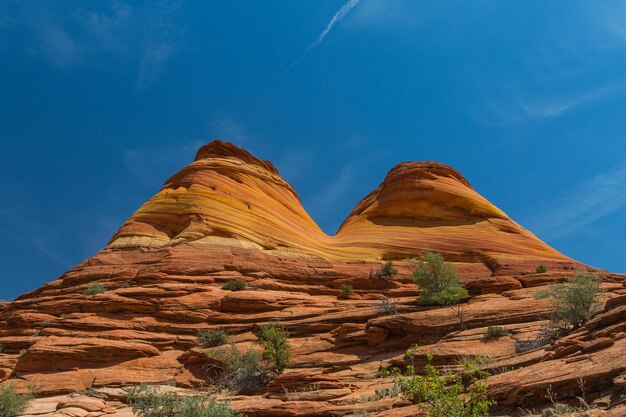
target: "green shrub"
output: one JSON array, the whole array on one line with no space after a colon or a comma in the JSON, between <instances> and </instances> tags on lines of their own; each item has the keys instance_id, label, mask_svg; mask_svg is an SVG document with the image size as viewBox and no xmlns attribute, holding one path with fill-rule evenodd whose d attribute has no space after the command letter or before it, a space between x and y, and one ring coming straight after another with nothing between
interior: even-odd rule
<instances>
[{"instance_id":1,"label":"green shrub","mask_svg":"<svg viewBox=\"0 0 626 417\"><path fill-rule=\"evenodd\" d=\"M393 266L393 261L387 261L380 269L376 270L370 270L368 279L373 280L389 280L393 278L398 272Z\"/></svg>"},{"instance_id":2,"label":"green shrub","mask_svg":"<svg viewBox=\"0 0 626 417\"><path fill-rule=\"evenodd\" d=\"M0 344L0 354L3 353L5 348L4 345Z\"/></svg>"},{"instance_id":3,"label":"green shrub","mask_svg":"<svg viewBox=\"0 0 626 417\"><path fill-rule=\"evenodd\" d=\"M10 417L21 414L26 410L29 404L32 399L32 395L23 394L19 394L16 389L15 385L11 384L0 386L0 417Z\"/></svg>"},{"instance_id":4,"label":"green shrub","mask_svg":"<svg viewBox=\"0 0 626 417\"><path fill-rule=\"evenodd\" d=\"M546 266L542 264L535 269L535 273L546 273L548 270Z\"/></svg>"},{"instance_id":5,"label":"green shrub","mask_svg":"<svg viewBox=\"0 0 626 417\"><path fill-rule=\"evenodd\" d=\"M261 352L250 349L242 353L233 343L229 349L213 349L208 352L208 356L219 363L217 380L215 382L219 385L243 394L259 389L265 386L275 374L269 362L263 360Z\"/></svg>"},{"instance_id":6,"label":"green shrub","mask_svg":"<svg viewBox=\"0 0 626 417\"><path fill-rule=\"evenodd\" d=\"M432 305L449 306L457 303L462 299L468 296L467 290L461 286L461 281L459 275L452 265L444 261L443 256L437 253L427 252L424 255L424 260L412 260L416 268L412 277L414 281L422 291L419 300L422 305Z\"/></svg>"},{"instance_id":7,"label":"green shrub","mask_svg":"<svg viewBox=\"0 0 626 417\"><path fill-rule=\"evenodd\" d=\"M242 415L234 411L226 401L218 401L213 398L208 398L204 396L180 396L176 393L168 392L159 392L158 388L154 386L144 384L126 389L129 403L134 413L141 417L203 417L207 416L216 417L242 417Z\"/></svg>"},{"instance_id":8,"label":"green shrub","mask_svg":"<svg viewBox=\"0 0 626 417\"><path fill-rule=\"evenodd\" d=\"M600 279L595 275L583 273L578 273L571 279L564 283L550 285L547 289L535 292L535 298L550 298L553 304L553 310L551 316L551 321L557 328L566 329L578 329L596 313L600 310L601 305L598 301L598 297L603 291L600 286Z\"/></svg>"},{"instance_id":9,"label":"green shrub","mask_svg":"<svg viewBox=\"0 0 626 417\"><path fill-rule=\"evenodd\" d=\"M431 364L432 356L427 355L428 363L425 367L423 375L417 375L414 366L408 366L405 374L401 374L397 369L393 371L395 384L406 399L413 402L417 402L418 407L428 410L429 416L436 417L445 417L449 416L462 417L488 417L490 407L496 403L487 397L487 386L481 381L490 375L481 368L481 362L477 360L463 362L463 373L455 373L451 371L441 372Z\"/></svg>"},{"instance_id":10,"label":"green shrub","mask_svg":"<svg viewBox=\"0 0 626 417\"><path fill-rule=\"evenodd\" d=\"M247 285L245 281L241 280L231 280L227 282L222 286L222 289L230 291L241 291L246 289Z\"/></svg>"},{"instance_id":11,"label":"green shrub","mask_svg":"<svg viewBox=\"0 0 626 417\"><path fill-rule=\"evenodd\" d=\"M257 334L258 341L263 348L263 358L273 364L276 372L281 373L290 364L291 358L290 346L288 339L288 333L286 329L276 324L269 324L261 327Z\"/></svg>"},{"instance_id":12,"label":"green shrub","mask_svg":"<svg viewBox=\"0 0 626 417\"><path fill-rule=\"evenodd\" d=\"M104 293L108 290L107 289L102 283L96 282L90 285L84 292L84 294L89 296Z\"/></svg>"},{"instance_id":13,"label":"green shrub","mask_svg":"<svg viewBox=\"0 0 626 417\"><path fill-rule=\"evenodd\" d=\"M198 331L197 335L198 343L203 347L216 347L224 344L228 342L228 336L226 332L220 328L216 330L202 330Z\"/></svg>"},{"instance_id":14,"label":"green shrub","mask_svg":"<svg viewBox=\"0 0 626 417\"><path fill-rule=\"evenodd\" d=\"M348 295L352 294L353 290L353 288L351 285L347 284L342 284L340 287L340 288L344 295Z\"/></svg>"},{"instance_id":15,"label":"green shrub","mask_svg":"<svg viewBox=\"0 0 626 417\"><path fill-rule=\"evenodd\" d=\"M625 288L626 286L626 280L625 278L622 282L622 284Z\"/></svg>"},{"instance_id":16,"label":"green shrub","mask_svg":"<svg viewBox=\"0 0 626 417\"><path fill-rule=\"evenodd\" d=\"M488 326L487 331L483 336L483 340L488 341L494 340L507 335L510 333L506 328L499 326Z\"/></svg>"}]
</instances>

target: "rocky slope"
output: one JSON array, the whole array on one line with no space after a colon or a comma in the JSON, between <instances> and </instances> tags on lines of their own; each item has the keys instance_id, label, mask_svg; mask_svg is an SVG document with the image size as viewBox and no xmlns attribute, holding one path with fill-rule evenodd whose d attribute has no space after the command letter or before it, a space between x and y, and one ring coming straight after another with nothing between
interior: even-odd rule
<instances>
[{"instance_id":1,"label":"rocky slope","mask_svg":"<svg viewBox=\"0 0 626 417\"><path fill-rule=\"evenodd\" d=\"M289 329L294 359L290 368L255 395L232 397L233 406L251 416L348 416L361 409L381 416L412 415L416 408L391 398L377 398L374 391L390 385L390 379L373 377L379 369L405 363L404 351L415 342L421 346L410 360L422 361L428 352L440 366L454 365L460 356L489 356L495 375L488 380L490 391L505 414L520 407L532 408L546 402L545 393L550 386L563 399L579 397L581 380L588 398L621 414L626 382L626 290L621 283L625 277L598 271L603 277L605 309L582 329L555 343L516 355L514 341L534 338L543 323L550 303L531 297L538 288L568 278L576 270L591 269L550 248L477 193L457 170L434 162L405 162L393 167L379 187L357 204L334 237L326 235L304 210L295 191L270 164L229 143L214 141L199 149L196 160L169 179L163 188L126 221L103 250L52 282L0 308L0 381L36 388L42 397L30 413L73 415L129 414L118 387L144 382L175 385L183 389L204 390L212 386L205 369L207 359L195 336L199 330L224 328L242 348L254 340L252 331L261 324L279 321ZM457 268L472 296L465 307L467 330L460 330L454 311L448 308L426 308L416 305L417 290L410 278L412 268L407 260L427 250L440 252ZM389 259L400 270L393 280L372 280L367 277ZM77 407L66 394L90 389L104 399L80 399L100 405ZM488 325L505 325L512 333L489 344L481 340ZM382 298L394 299L399 305L399 314L379 317L377 306ZM247 281L246 291L230 292L220 287L233 278ZM96 281L108 290L95 296L83 294ZM355 291L348 297L342 297L341 284L351 284ZM547 265L548 273L533 273L539 264Z\"/></svg>"}]
</instances>

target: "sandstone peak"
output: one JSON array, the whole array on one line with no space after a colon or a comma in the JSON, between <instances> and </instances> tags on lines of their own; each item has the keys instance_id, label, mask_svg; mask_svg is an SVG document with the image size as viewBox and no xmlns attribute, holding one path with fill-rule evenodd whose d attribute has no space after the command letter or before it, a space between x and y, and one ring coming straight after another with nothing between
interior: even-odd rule
<instances>
[{"instance_id":1,"label":"sandstone peak","mask_svg":"<svg viewBox=\"0 0 626 417\"><path fill-rule=\"evenodd\" d=\"M213 140L199 149L194 160L197 161L202 159L219 158L235 158L249 164L257 165L275 174L279 172L271 162L255 157L248 151L237 146L232 143L219 140Z\"/></svg>"}]
</instances>

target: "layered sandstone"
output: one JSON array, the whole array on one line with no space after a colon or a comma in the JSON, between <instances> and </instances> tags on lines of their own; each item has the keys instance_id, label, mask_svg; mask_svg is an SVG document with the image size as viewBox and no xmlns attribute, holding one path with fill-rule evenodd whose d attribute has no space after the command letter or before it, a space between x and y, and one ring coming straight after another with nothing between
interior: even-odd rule
<instances>
[{"instance_id":1,"label":"layered sandstone","mask_svg":"<svg viewBox=\"0 0 626 417\"><path fill-rule=\"evenodd\" d=\"M5 348L0 357L0 380L13 381L24 387L35 384L43 397L88 389L98 389L105 401L119 401L106 390L142 382L176 384L179 388L204 389L212 387L205 370L206 358L195 337L199 330L222 328L242 347L251 344L254 327L278 320L290 331L294 359L289 369L263 390L250 396L233 398L233 405L250 416L349 415L360 409L385 415L411 415L415 407L390 399L372 399L375 390L391 384L386 378L373 378L378 369L405 363L404 351L415 342L422 346L413 361L431 352L442 367L465 355L489 355L498 374L489 380L492 394L504 406L515 407L543 401L547 386L562 387L563 398L578 396L574 386L580 378L587 382L587 393L600 402L623 394L626 374L624 345L626 294L619 276L603 272L606 309L584 328L559 344L516 355L513 343L536 335L549 308L547 301L533 299L532 294L538 287L570 277L575 269L590 269L549 247L476 192L462 175L451 167L431 162L404 162L392 169L378 188L360 201L333 237L325 234L304 210L297 195L274 166L229 143L214 141L200 149L194 161L168 180L163 188L126 221L102 251L64 274L60 278L3 306L0 312L0 342ZM426 308L416 305L417 290L410 278L412 268L407 259L420 256L426 249L440 252L458 269L472 296L466 307L467 330L460 331L453 311L446 308ZM385 260L393 260L400 273L390 281L375 282L367 278L370 270L379 268ZM508 325L512 336L487 344L480 340L488 325ZM376 307L384 296L397 300L400 314L379 317ZM220 286L231 278L245 280L249 288L239 292L224 291ZM106 293L88 296L83 293L95 281L107 287ZM356 289L350 297L342 297L339 287L346 282ZM533 273L539 264L548 266L548 274Z\"/></svg>"}]
</instances>

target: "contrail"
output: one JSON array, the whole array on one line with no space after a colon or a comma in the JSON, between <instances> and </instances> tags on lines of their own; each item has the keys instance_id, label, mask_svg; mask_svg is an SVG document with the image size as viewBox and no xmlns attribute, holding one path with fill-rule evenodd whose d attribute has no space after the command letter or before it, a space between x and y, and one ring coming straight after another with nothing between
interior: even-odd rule
<instances>
[{"instance_id":1,"label":"contrail","mask_svg":"<svg viewBox=\"0 0 626 417\"><path fill-rule=\"evenodd\" d=\"M320 34L316 40L308 46L304 52L297 60L293 62L285 72L285 74L287 73L294 67L310 52L319 46L323 41L328 34L337 23L342 19L358 4L360 0L348 0L335 14L325 28Z\"/></svg>"}]
</instances>

